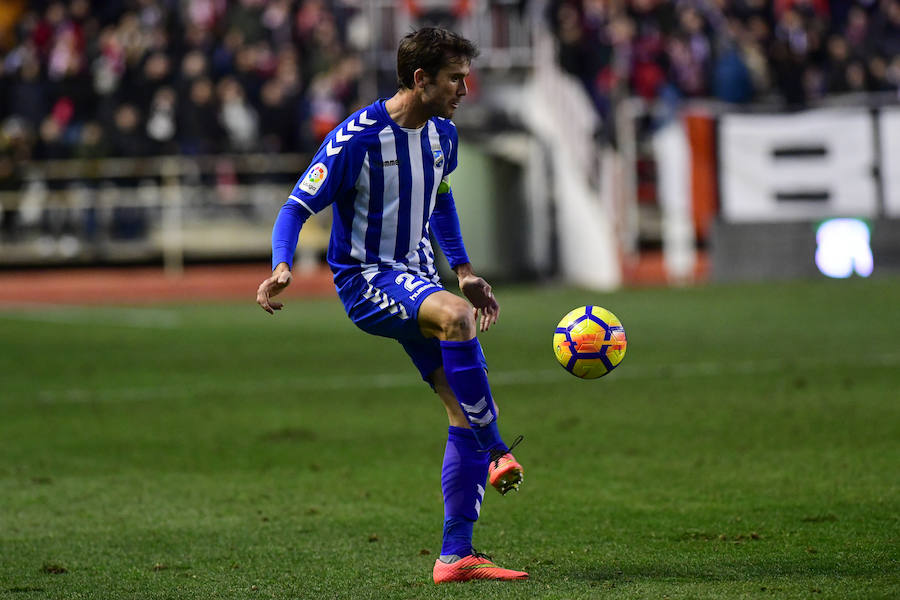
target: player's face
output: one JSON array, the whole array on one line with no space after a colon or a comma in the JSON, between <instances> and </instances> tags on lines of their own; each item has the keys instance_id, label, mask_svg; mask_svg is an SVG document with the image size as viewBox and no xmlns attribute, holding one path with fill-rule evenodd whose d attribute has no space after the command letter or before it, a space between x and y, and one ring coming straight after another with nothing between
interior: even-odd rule
<instances>
[{"instance_id":1,"label":"player's face","mask_svg":"<svg viewBox=\"0 0 900 600\"><path fill-rule=\"evenodd\" d=\"M451 61L439 71L435 77L425 76L423 92L423 102L428 108L432 115L447 118L452 118L454 112L467 92L467 86L465 80L470 71L469 63L465 61Z\"/></svg>"}]
</instances>

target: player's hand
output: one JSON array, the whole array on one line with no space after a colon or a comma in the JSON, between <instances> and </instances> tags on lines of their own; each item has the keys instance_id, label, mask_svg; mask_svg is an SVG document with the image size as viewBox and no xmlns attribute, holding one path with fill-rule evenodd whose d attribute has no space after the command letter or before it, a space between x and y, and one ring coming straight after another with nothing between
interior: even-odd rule
<instances>
[{"instance_id":1,"label":"player's hand","mask_svg":"<svg viewBox=\"0 0 900 600\"><path fill-rule=\"evenodd\" d=\"M275 310L282 310L283 303L272 300L272 298L282 292L291 283L292 277L291 271L287 269L285 263L281 263L276 269L271 276L263 281L258 288L256 300L263 310L273 315ZM285 265L284 269L281 265Z\"/></svg>"},{"instance_id":2,"label":"player's hand","mask_svg":"<svg viewBox=\"0 0 900 600\"><path fill-rule=\"evenodd\" d=\"M499 305L495 298L491 287L484 279L473 274L466 274L459 277L460 289L475 308L475 318L479 325L480 331L487 331L498 319L500 311ZM479 310L481 314L479 319Z\"/></svg>"}]
</instances>

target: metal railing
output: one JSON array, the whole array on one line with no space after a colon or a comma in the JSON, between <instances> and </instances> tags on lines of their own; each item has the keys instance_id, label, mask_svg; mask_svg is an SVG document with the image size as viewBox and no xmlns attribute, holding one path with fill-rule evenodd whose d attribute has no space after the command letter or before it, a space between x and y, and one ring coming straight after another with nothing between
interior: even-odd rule
<instances>
[{"instance_id":1,"label":"metal railing","mask_svg":"<svg viewBox=\"0 0 900 600\"><path fill-rule=\"evenodd\" d=\"M180 273L186 260L263 259L269 255L272 222L309 157L295 154L271 155L252 154L190 157L168 156L139 159L62 160L22 164L19 190L0 192L0 265L102 264L163 261L169 273ZM310 220L301 237L301 254L312 258L326 246L331 213L326 211Z\"/></svg>"}]
</instances>

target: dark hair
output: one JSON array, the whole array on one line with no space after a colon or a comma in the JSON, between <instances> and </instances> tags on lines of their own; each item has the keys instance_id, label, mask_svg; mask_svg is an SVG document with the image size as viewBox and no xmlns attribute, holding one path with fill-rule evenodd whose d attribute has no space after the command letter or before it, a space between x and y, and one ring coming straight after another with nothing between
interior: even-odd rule
<instances>
[{"instance_id":1,"label":"dark hair","mask_svg":"<svg viewBox=\"0 0 900 600\"><path fill-rule=\"evenodd\" d=\"M414 87L414 73L419 67L434 78L441 68L454 61L464 61L468 63L478 55L479 51L472 42L449 30L437 27L425 27L404 36L399 45L397 59L398 87L410 89Z\"/></svg>"}]
</instances>

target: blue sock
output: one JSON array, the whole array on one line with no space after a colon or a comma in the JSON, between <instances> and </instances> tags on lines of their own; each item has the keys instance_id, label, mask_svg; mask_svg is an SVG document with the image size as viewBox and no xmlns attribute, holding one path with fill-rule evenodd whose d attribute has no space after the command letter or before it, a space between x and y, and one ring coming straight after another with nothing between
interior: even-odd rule
<instances>
[{"instance_id":1,"label":"blue sock","mask_svg":"<svg viewBox=\"0 0 900 600\"><path fill-rule=\"evenodd\" d=\"M507 447L500 436L497 425L497 417L485 369L486 362L477 338L465 341L440 341L444 370L449 386L454 393L471 427L480 448L485 451L495 449L506 451Z\"/></svg>"},{"instance_id":2,"label":"blue sock","mask_svg":"<svg viewBox=\"0 0 900 600\"><path fill-rule=\"evenodd\" d=\"M448 430L448 438L442 468L441 483L444 500L444 515L443 538L441 556L456 555L462 557L472 553L472 542L473 526L479 515L486 483L490 458L487 453L481 451L472 430L451 426Z\"/></svg>"}]
</instances>

